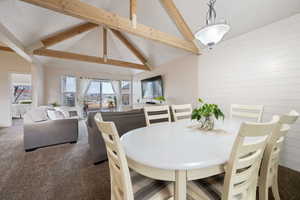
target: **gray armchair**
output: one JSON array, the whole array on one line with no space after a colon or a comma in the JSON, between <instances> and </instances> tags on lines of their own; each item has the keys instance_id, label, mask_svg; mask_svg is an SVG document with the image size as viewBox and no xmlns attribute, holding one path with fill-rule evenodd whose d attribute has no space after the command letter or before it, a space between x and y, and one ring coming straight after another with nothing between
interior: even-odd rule
<instances>
[{"instance_id":1,"label":"gray armchair","mask_svg":"<svg viewBox=\"0 0 300 200\"><path fill-rule=\"evenodd\" d=\"M134 129L147 126L146 125L146 123L143 109L139 110L135 110L124 112L103 112L101 113L104 121L113 121L115 124L119 134L121 136L127 132ZM87 125L88 129L88 141L90 146L90 150L92 154L92 157L94 164L104 161L107 159L106 150L104 142L102 138L101 134L98 129L95 122L94 117L97 112L89 112L88 115Z\"/></svg>"},{"instance_id":2,"label":"gray armchair","mask_svg":"<svg viewBox=\"0 0 300 200\"><path fill-rule=\"evenodd\" d=\"M76 143L78 139L78 119L69 119L49 120L49 119L38 122L33 120L30 116L30 113L26 113L24 117L24 147L25 151L31 151L43 147L59 144L68 143ZM43 111L38 111L41 112Z\"/></svg>"}]
</instances>

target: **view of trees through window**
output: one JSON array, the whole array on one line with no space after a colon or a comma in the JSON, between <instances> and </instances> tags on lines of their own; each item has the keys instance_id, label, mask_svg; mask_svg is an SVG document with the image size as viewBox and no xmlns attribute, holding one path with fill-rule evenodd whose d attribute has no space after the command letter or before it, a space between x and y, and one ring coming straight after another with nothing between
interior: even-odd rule
<instances>
[{"instance_id":1,"label":"view of trees through window","mask_svg":"<svg viewBox=\"0 0 300 200\"><path fill-rule=\"evenodd\" d=\"M11 103L14 104L31 104L32 102L32 91L31 76L30 74L12 73L10 75L11 79L12 91L11 89L12 94Z\"/></svg>"},{"instance_id":2,"label":"view of trees through window","mask_svg":"<svg viewBox=\"0 0 300 200\"><path fill-rule=\"evenodd\" d=\"M24 103L31 103L32 99L32 89L31 85L14 85L13 92L13 102L11 102L15 104Z\"/></svg>"}]
</instances>

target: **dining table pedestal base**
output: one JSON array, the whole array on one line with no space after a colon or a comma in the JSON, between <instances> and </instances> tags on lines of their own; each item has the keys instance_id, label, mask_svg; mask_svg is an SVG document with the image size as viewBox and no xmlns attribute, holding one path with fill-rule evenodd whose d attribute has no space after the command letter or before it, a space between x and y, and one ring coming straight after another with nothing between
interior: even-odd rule
<instances>
[{"instance_id":1,"label":"dining table pedestal base","mask_svg":"<svg viewBox=\"0 0 300 200\"><path fill-rule=\"evenodd\" d=\"M187 196L187 171L185 170L176 170L175 173L175 181L176 179L174 186L175 196L174 200L186 200Z\"/></svg>"}]
</instances>

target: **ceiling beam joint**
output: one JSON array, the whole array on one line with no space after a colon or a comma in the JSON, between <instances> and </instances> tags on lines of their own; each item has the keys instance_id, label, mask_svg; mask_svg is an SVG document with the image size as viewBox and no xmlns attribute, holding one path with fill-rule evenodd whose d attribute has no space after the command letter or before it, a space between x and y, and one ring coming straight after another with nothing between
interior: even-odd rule
<instances>
[{"instance_id":1,"label":"ceiling beam joint","mask_svg":"<svg viewBox=\"0 0 300 200\"><path fill-rule=\"evenodd\" d=\"M1 22L0 24L0 41L19 55L29 62L32 63L32 57L27 51L22 43L16 38L14 34L7 29Z\"/></svg>"}]
</instances>

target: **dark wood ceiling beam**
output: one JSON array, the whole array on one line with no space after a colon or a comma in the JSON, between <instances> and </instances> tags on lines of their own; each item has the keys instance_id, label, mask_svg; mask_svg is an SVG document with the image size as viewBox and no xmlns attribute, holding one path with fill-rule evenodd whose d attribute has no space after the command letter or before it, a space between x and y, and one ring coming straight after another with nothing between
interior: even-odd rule
<instances>
[{"instance_id":1,"label":"dark wood ceiling beam","mask_svg":"<svg viewBox=\"0 0 300 200\"><path fill-rule=\"evenodd\" d=\"M15 51L11 49L11 48L3 46L0 46L0 50L2 51L13 52Z\"/></svg>"}]
</instances>

